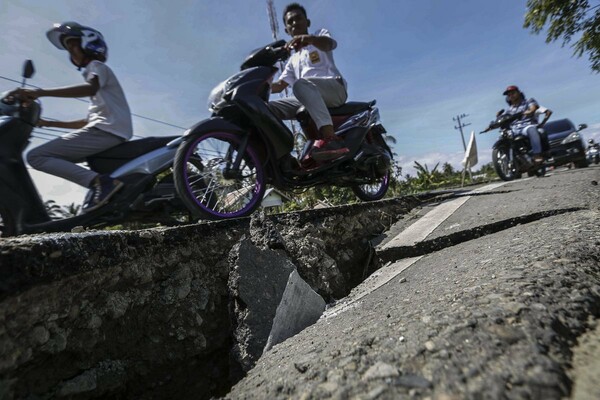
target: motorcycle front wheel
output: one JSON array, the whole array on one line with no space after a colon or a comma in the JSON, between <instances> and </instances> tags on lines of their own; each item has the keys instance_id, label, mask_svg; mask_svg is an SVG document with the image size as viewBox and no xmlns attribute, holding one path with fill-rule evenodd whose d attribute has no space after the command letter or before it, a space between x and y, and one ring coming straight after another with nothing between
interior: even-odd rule
<instances>
[{"instance_id":1,"label":"motorcycle front wheel","mask_svg":"<svg viewBox=\"0 0 600 400\"><path fill-rule=\"evenodd\" d=\"M195 217L210 219L228 219L241 217L249 215L261 204L266 187L264 170L256 151L249 143L241 156L239 167L236 168L234 164L240 155L237 150L241 147L242 140L240 136L232 133L224 132L210 132L183 142L178 149L174 160L173 175L177 192L186 206Z\"/></svg>"},{"instance_id":2,"label":"motorcycle front wheel","mask_svg":"<svg viewBox=\"0 0 600 400\"><path fill-rule=\"evenodd\" d=\"M497 174L501 179L505 181L509 181L520 178L521 174L516 171L513 158L509 147L505 146L499 146L492 149L492 160L495 170Z\"/></svg>"}]
</instances>

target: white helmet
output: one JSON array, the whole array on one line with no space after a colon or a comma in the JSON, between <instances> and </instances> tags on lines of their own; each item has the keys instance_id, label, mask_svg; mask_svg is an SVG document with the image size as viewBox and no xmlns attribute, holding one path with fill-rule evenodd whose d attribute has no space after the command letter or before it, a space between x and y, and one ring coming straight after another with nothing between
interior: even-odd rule
<instances>
[{"instance_id":1,"label":"white helmet","mask_svg":"<svg viewBox=\"0 0 600 400\"><path fill-rule=\"evenodd\" d=\"M85 54L95 59L102 61L106 61L108 53L107 45L101 33L93 28L83 26L76 22L65 22L61 24L54 24L53 28L49 30L46 34L51 43L60 50L66 50L65 41L70 38L77 38L81 40L81 48Z\"/></svg>"}]
</instances>

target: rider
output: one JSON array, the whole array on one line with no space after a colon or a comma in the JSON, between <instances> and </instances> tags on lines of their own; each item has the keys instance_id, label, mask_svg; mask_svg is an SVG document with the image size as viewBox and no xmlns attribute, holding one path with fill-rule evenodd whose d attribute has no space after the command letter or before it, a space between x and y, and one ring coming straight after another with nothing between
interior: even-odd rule
<instances>
[{"instance_id":1,"label":"rider","mask_svg":"<svg viewBox=\"0 0 600 400\"><path fill-rule=\"evenodd\" d=\"M512 85L507 87L503 93L509 106L505 114L512 115L522 113L521 117L511 123L511 127L513 134L524 134L528 136L531 144L533 159L535 163L539 163L543 162L542 149L542 144L538 129L536 111L540 106L533 98L527 99L524 94L517 86Z\"/></svg>"},{"instance_id":2,"label":"rider","mask_svg":"<svg viewBox=\"0 0 600 400\"><path fill-rule=\"evenodd\" d=\"M278 81L273 83L271 87L272 93L278 93L291 85L294 96L269 102L269 106L273 113L282 119L294 119L299 109L304 106L309 114L315 122L323 139L316 142L311 156L318 161L325 161L335 159L349 152L342 139L335 135L332 119L327 108L339 107L347 101L346 83L335 65L333 57L333 51L337 46L337 42L332 38L327 30L322 29L313 35L308 34L308 28L310 24L305 8L297 3L291 3L284 9L283 18L286 32L293 38L286 44L286 48L295 50L294 54L289 59Z\"/></svg>"},{"instance_id":3,"label":"rider","mask_svg":"<svg viewBox=\"0 0 600 400\"><path fill-rule=\"evenodd\" d=\"M90 97L87 119L72 121L53 121L40 119L37 126L63 128L76 130L48 142L30 151L27 156L28 163L36 169L68 180L91 189L91 193L82 208L83 211L91 211L103 205L122 188L124 183L107 175L102 175L78 165L87 157L105 150L126 141L132 137L132 122L130 109L122 89L114 73L105 63L107 56L107 46L101 33L94 29L74 22L57 23L46 34L51 43L59 49L68 51L71 61L80 71L83 67L84 84L48 89L17 89L10 93L20 98L33 99L41 97L60 97L67 98Z\"/></svg>"}]
</instances>

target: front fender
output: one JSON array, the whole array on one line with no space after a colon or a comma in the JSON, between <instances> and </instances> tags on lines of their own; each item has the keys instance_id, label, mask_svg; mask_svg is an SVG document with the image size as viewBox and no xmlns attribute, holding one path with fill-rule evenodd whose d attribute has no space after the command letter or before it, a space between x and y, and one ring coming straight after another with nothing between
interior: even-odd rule
<instances>
[{"instance_id":1,"label":"front fender","mask_svg":"<svg viewBox=\"0 0 600 400\"><path fill-rule=\"evenodd\" d=\"M510 148L511 145L509 140L505 138L500 138L500 139L496 141L492 147L493 149L497 149L502 147L505 148Z\"/></svg>"},{"instance_id":2,"label":"front fender","mask_svg":"<svg viewBox=\"0 0 600 400\"><path fill-rule=\"evenodd\" d=\"M235 133L241 135L246 132L240 127L220 117L212 117L197 123L187 130L185 132L183 136L172 141L167 144L168 148L178 147L182 142L198 136L208 132L214 132L214 131Z\"/></svg>"}]
</instances>

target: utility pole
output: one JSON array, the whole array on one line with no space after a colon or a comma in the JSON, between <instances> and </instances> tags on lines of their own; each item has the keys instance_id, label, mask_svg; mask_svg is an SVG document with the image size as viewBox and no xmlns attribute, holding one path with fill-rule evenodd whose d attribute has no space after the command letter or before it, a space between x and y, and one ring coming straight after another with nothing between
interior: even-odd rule
<instances>
[{"instance_id":1,"label":"utility pole","mask_svg":"<svg viewBox=\"0 0 600 400\"><path fill-rule=\"evenodd\" d=\"M455 126L454 128L459 130L461 135L464 151L466 151L466 143L464 138L463 129L461 128L471 125L470 123L466 124L464 124L461 120L462 117L463 119L469 115L467 114L462 114L455 117L453 117L453 121L457 122L459 126Z\"/></svg>"},{"instance_id":2,"label":"utility pole","mask_svg":"<svg viewBox=\"0 0 600 400\"><path fill-rule=\"evenodd\" d=\"M462 127L463 128L472 124L468 123L466 124L460 119L463 119L469 115L464 113L453 118L453 121L457 122L458 126L453 127L459 130L461 135L463 146L465 153L467 149ZM471 182L473 181L471 167L468 162L465 164L462 172L461 187L464 186L465 176L466 172L468 171Z\"/></svg>"}]
</instances>

